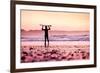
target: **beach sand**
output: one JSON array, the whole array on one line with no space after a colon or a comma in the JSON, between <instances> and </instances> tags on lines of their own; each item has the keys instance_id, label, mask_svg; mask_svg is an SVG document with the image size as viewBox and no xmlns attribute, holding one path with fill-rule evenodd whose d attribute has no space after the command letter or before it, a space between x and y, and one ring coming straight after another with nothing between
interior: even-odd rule
<instances>
[{"instance_id":1,"label":"beach sand","mask_svg":"<svg viewBox=\"0 0 100 73\"><path fill-rule=\"evenodd\" d=\"M55 42L50 42L50 43L49 47L44 47L44 42L22 42L21 45L21 63L36 62L51 61L61 61L66 60L64 61L77 60L84 60L82 59L86 60L89 59L89 53L90 55L89 48L90 48L88 40L87 42L85 41L73 41L75 42L64 41L60 42L62 41L57 41Z\"/></svg>"}]
</instances>

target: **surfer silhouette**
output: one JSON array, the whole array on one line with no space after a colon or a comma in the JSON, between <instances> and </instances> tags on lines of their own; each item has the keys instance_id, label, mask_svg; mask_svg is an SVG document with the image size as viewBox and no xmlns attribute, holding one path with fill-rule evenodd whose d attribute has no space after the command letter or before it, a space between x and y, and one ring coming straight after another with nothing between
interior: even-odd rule
<instances>
[{"instance_id":1,"label":"surfer silhouette","mask_svg":"<svg viewBox=\"0 0 100 73\"><path fill-rule=\"evenodd\" d=\"M49 38L48 31L50 30L50 26L52 25L42 25L42 29L44 32L45 44L44 42L45 47L47 47L46 40L48 43L48 47L49 45Z\"/></svg>"}]
</instances>

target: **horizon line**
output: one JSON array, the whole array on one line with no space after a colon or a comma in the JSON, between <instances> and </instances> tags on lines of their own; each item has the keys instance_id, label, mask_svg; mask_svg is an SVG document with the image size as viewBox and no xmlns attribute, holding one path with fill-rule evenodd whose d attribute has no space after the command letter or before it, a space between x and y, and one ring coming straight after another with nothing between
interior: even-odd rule
<instances>
[{"instance_id":1,"label":"horizon line","mask_svg":"<svg viewBox=\"0 0 100 73\"><path fill-rule=\"evenodd\" d=\"M30 29L30 30L21 29L21 31L28 31L26 32L31 31L43 31L41 30L34 30ZM67 33L67 30L48 30L51 31L66 31ZM83 30L83 32L89 32L89 30ZM71 31L77 32L80 30L73 30ZM69 30L68 29L68 31L69 31ZM82 30L81 31L82 33Z\"/></svg>"}]
</instances>

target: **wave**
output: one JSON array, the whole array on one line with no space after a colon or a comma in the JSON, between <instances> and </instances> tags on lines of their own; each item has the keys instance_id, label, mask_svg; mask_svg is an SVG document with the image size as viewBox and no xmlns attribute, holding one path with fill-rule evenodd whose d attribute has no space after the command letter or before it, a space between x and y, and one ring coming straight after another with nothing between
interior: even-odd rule
<instances>
[{"instance_id":1,"label":"wave","mask_svg":"<svg viewBox=\"0 0 100 73\"><path fill-rule=\"evenodd\" d=\"M86 34L84 35L50 35L49 38L50 41L90 41L89 37L90 36ZM43 37L39 36L22 36L21 39L21 41L44 41L44 37L42 36Z\"/></svg>"}]
</instances>

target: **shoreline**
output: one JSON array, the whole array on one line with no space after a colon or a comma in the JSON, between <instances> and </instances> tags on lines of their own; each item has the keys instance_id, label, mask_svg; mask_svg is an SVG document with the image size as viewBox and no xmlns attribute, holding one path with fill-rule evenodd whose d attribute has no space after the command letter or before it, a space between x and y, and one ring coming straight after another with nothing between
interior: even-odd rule
<instances>
[{"instance_id":1,"label":"shoreline","mask_svg":"<svg viewBox=\"0 0 100 73\"><path fill-rule=\"evenodd\" d=\"M49 44L50 46L54 45L52 46L57 45L61 45L59 46L68 45L90 45L90 41L52 41L54 42L50 41L49 40ZM44 46L44 42L42 41L43 42L39 41L34 41L32 42L22 42L20 43L22 47L23 46L34 46L32 45L36 46L34 45L38 46L36 45L40 46Z\"/></svg>"}]
</instances>

